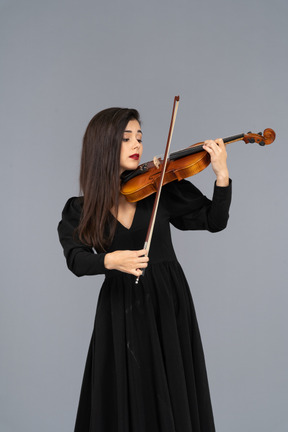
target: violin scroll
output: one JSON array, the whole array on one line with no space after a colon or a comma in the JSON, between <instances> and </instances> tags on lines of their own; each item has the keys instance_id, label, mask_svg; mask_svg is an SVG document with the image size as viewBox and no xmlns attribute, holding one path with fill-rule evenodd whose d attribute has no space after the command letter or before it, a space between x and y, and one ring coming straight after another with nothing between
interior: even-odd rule
<instances>
[{"instance_id":1,"label":"violin scroll","mask_svg":"<svg viewBox=\"0 0 288 432\"><path fill-rule=\"evenodd\" d=\"M246 144L249 143L257 143L262 146L267 145L268 145L274 142L276 135L276 134L273 129L269 128L268 128L264 130L263 134L260 132L256 134L249 132L246 134L244 134L243 140Z\"/></svg>"}]
</instances>

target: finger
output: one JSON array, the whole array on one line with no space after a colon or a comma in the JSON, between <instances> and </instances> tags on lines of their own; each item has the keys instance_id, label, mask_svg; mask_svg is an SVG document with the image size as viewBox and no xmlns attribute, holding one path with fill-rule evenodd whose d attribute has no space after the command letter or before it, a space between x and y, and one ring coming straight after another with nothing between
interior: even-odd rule
<instances>
[{"instance_id":1,"label":"finger","mask_svg":"<svg viewBox=\"0 0 288 432\"><path fill-rule=\"evenodd\" d=\"M218 146L216 142L213 140L206 140L205 142L204 140L204 145L208 147L213 148L216 146Z\"/></svg>"},{"instance_id":2,"label":"finger","mask_svg":"<svg viewBox=\"0 0 288 432\"><path fill-rule=\"evenodd\" d=\"M216 154L220 154L224 149L225 151L225 147L224 144L220 144L222 143L218 144L217 142L214 142L211 146L213 150L215 153Z\"/></svg>"},{"instance_id":3,"label":"finger","mask_svg":"<svg viewBox=\"0 0 288 432\"><path fill-rule=\"evenodd\" d=\"M217 138L219 139L212 140L208 140L204 141L204 145L210 146L212 148L216 148L220 146L222 147L225 146L224 142L222 138Z\"/></svg>"},{"instance_id":4,"label":"finger","mask_svg":"<svg viewBox=\"0 0 288 432\"><path fill-rule=\"evenodd\" d=\"M203 147L210 147L212 142L212 140L208 140L204 141Z\"/></svg>"},{"instance_id":5,"label":"finger","mask_svg":"<svg viewBox=\"0 0 288 432\"><path fill-rule=\"evenodd\" d=\"M213 151L210 147L204 146L203 147L203 148L209 155L211 157L213 153Z\"/></svg>"},{"instance_id":6,"label":"finger","mask_svg":"<svg viewBox=\"0 0 288 432\"><path fill-rule=\"evenodd\" d=\"M203 145L203 149L209 153L210 154L212 154L218 151L219 150L219 146L214 142L215 141L209 140L209 142L206 142L208 143Z\"/></svg>"},{"instance_id":7,"label":"finger","mask_svg":"<svg viewBox=\"0 0 288 432\"><path fill-rule=\"evenodd\" d=\"M140 262L144 262L142 263L147 262L149 261L149 257L145 256L141 255L143 256L138 257L138 261Z\"/></svg>"},{"instance_id":8,"label":"finger","mask_svg":"<svg viewBox=\"0 0 288 432\"><path fill-rule=\"evenodd\" d=\"M142 256L144 255L145 257L147 254L147 250L146 249L142 249L138 251L137 250L137 255L141 257Z\"/></svg>"},{"instance_id":9,"label":"finger","mask_svg":"<svg viewBox=\"0 0 288 432\"><path fill-rule=\"evenodd\" d=\"M142 275L142 270L140 269L134 269L136 270L132 270L131 273L132 275L133 273L133 275L138 277Z\"/></svg>"},{"instance_id":10,"label":"finger","mask_svg":"<svg viewBox=\"0 0 288 432\"><path fill-rule=\"evenodd\" d=\"M206 140L205 142L204 140L203 148L207 151L211 150L211 140Z\"/></svg>"},{"instance_id":11,"label":"finger","mask_svg":"<svg viewBox=\"0 0 288 432\"><path fill-rule=\"evenodd\" d=\"M222 138L219 138L214 141L219 145L217 146L219 146L223 148L223 147L227 147L226 146Z\"/></svg>"}]
</instances>

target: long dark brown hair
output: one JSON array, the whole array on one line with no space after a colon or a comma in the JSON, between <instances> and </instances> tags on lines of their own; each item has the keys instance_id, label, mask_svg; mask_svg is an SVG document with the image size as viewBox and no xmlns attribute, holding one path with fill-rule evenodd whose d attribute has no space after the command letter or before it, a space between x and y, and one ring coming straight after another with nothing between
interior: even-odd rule
<instances>
[{"instance_id":1,"label":"long dark brown hair","mask_svg":"<svg viewBox=\"0 0 288 432\"><path fill-rule=\"evenodd\" d=\"M84 197L82 214L78 230L78 234L81 241L93 247L99 252L106 252L114 237L117 222L111 213L111 208L118 209L118 205L120 186L120 154L124 131L129 121L135 119L140 123L140 117L138 111L134 109L122 108L109 108L100 112L93 117L89 123L83 138L80 173L80 189Z\"/></svg>"}]
</instances>

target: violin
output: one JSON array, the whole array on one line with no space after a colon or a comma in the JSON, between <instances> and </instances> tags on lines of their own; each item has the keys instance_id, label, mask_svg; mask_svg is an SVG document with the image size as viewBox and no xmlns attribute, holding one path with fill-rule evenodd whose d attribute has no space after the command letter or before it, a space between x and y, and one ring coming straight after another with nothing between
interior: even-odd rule
<instances>
[{"instance_id":1,"label":"violin","mask_svg":"<svg viewBox=\"0 0 288 432\"><path fill-rule=\"evenodd\" d=\"M153 158L155 160L141 164L135 171L125 171L121 177L121 194L124 195L129 202L137 202L156 192L158 188L163 162L162 158ZM194 175L205 169L210 163L210 156L203 148L204 141L192 145L182 150L172 153L168 158L163 181L163 185L176 180L179 181ZM270 145L275 139L276 135L273 129L267 128L261 133L255 134L250 132L232 136L223 139L224 143L230 143L243 140L246 144L251 143L257 143L261 146Z\"/></svg>"}]
</instances>

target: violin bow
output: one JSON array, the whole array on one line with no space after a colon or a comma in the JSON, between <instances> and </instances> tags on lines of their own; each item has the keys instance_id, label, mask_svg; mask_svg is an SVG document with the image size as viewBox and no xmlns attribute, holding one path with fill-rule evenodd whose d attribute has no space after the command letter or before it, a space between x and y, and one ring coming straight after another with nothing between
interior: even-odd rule
<instances>
[{"instance_id":1,"label":"violin bow","mask_svg":"<svg viewBox=\"0 0 288 432\"><path fill-rule=\"evenodd\" d=\"M177 114L180 97L175 95L174 100L173 107L170 125L164 157L163 162L161 174L156 194L152 211L148 228L145 241L143 248L147 251L147 256L148 256L152 238L157 213L160 196L163 184L164 177L166 170L169 153L173 132ZM136 279L135 284L138 284L139 280L139 275ZM144 276L145 268L142 271L142 276Z\"/></svg>"}]
</instances>

